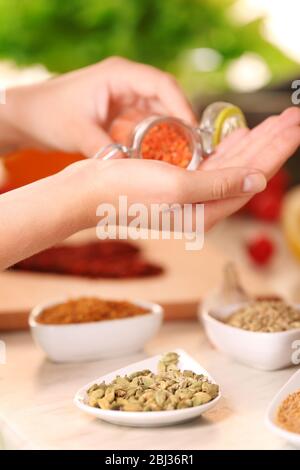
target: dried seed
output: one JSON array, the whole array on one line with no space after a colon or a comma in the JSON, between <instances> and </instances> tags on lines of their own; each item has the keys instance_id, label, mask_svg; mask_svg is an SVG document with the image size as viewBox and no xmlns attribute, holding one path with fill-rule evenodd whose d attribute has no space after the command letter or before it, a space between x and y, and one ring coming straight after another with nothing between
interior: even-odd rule
<instances>
[{"instance_id":1,"label":"dried seed","mask_svg":"<svg viewBox=\"0 0 300 470\"><path fill-rule=\"evenodd\" d=\"M166 363L172 363L177 364L179 359L179 358L178 354L174 352L170 352L170 353L165 354L161 360L161 362Z\"/></svg>"},{"instance_id":2,"label":"dried seed","mask_svg":"<svg viewBox=\"0 0 300 470\"><path fill-rule=\"evenodd\" d=\"M158 367L158 372L163 375L167 370L167 365L163 362L159 362Z\"/></svg>"},{"instance_id":3,"label":"dried seed","mask_svg":"<svg viewBox=\"0 0 300 470\"><path fill-rule=\"evenodd\" d=\"M211 398L215 398L218 394L219 392L219 388L217 384L214 384L206 382L202 384L202 391L207 393L209 394Z\"/></svg>"},{"instance_id":4,"label":"dried seed","mask_svg":"<svg viewBox=\"0 0 300 470\"><path fill-rule=\"evenodd\" d=\"M192 371L186 370L185 371L184 369L183 374L185 377L189 377L194 378L195 376L195 375Z\"/></svg>"},{"instance_id":5,"label":"dried seed","mask_svg":"<svg viewBox=\"0 0 300 470\"><path fill-rule=\"evenodd\" d=\"M145 388L149 388L151 386L155 383L153 377L152 377L149 375L142 377L142 384L143 384Z\"/></svg>"},{"instance_id":6,"label":"dried seed","mask_svg":"<svg viewBox=\"0 0 300 470\"><path fill-rule=\"evenodd\" d=\"M190 399L185 399L180 401L179 401L177 405L177 409L181 409L194 406L193 403L194 402Z\"/></svg>"},{"instance_id":7,"label":"dried seed","mask_svg":"<svg viewBox=\"0 0 300 470\"><path fill-rule=\"evenodd\" d=\"M203 383L201 382L194 382L191 386L190 384L189 390L190 390L194 393L196 393L202 391Z\"/></svg>"},{"instance_id":8,"label":"dried seed","mask_svg":"<svg viewBox=\"0 0 300 470\"><path fill-rule=\"evenodd\" d=\"M175 410L176 408L176 404L173 404L169 402L170 403L165 404L165 405L164 409L167 410Z\"/></svg>"},{"instance_id":9,"label":"dried seed","mask_svg":"<svg viewBox=\"0 0 300 470\"><path fill-rule=\"evenodd\" d=\"M154 400L153 402L147 403L148 412L149 411L160 411L162 410L162 406L161 408Z\"/></svg>"},{"instance_id":10,"label":"dried seed","mask_svg":"<svg viewBox=\"0 0 300 470\"><path fill-rule=\"evenodd\" d=\"M158 390L155 394L155 400L157 404L161 407L163 407L163 405L167 398L167 393L163 390Z\"/></svg>"},{"instance_id":11,"label":"dried seed","mask_svg":"<svg viewBox=\"0 0 300 470\"><path fill-rule=\"evenodd\" d=\"M206 403L210 401L211 401L212 398L208 393L204 392L199 392L194 396L193 401L193 406L198 406Z\"/></svg>"},{"instance_id":12,"label":"dried seed","mask_svg":"<svg viewBox=\"0 0 300 470\"><path fill-rule=\"evenodd\" d=\"M99 387L99 385L97 384L95 384L91 386L87 391L88 395L89 394L94 391L98 389Z\"/></svg>"},{"instance_id":13,"label":"dried seed","mask_svg":"<svg viewBox=\"0 0 300 470\"><path fill-rule=\"evenodd\" d=\"M98 402L99 399L103 398L105 392L104 391L101 387L100 389L93 390L89 395L89 405L92 406L96 406Z\"/></svg>"},{"instance_id":14,"label":"dried seed","mask_svg":"<svg viewBox=\"0 0 300 470\"><path fill-rule=\"evenodd\" d=\"M263 300L249 303L249 304L230 315L225 321L228 324L234 327L256 332L273 332L286 331L292 329L300 328L300 309L297 309L280 300Z\"/></svg>"},{"instance_id":15,"label":"dried seed","mask_svg":"<svg viewBox=\"0 0 300 470\"><path fill-rule=\"evenodd\" d=\"M102 409L110 409L111 406L109 401L105 397L97 401L99 407Z\"/></svg>"},{"instance_id":16,"label":"dried seed","mask_svg":"<svg viewBox=\"0 0 300 470\"><path fill-rule=\"evenodd\" d=\"M115 397L115 392L113 388L112 387L108 387L105 393L105 397L108 402L111 403L114 401Z\"/></svg>"},{"instance_id":17,"label":"dried seed","mask_svg":"<svg viewBox=\"0 0 300 470\"><path fill-rule=\"evenodd\" d=\"M114 382L116 386L115 388L125 389L129 387L130 385L130 381L123 377L117 377Z\"/></svg>"},{"instance_id":18,"label":"dried seed","mask_svg":"<svg viewBox=\"0 0 300 470\"><path fill-rule=\"evenodd\" d=\"M123 405L123 410L126 411L141 411L143 410L141 404L137 401L133 401L131 402L127 402L127 403Z\"/></svg>"}]
</instances>

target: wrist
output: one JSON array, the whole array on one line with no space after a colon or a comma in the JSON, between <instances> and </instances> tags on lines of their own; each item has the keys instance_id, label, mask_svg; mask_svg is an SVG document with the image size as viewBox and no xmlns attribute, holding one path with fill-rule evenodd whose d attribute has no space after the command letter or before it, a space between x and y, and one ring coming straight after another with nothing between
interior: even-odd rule
<instances>
[{"instance_id":1,"label":"wrist","mask_svg":"<svg viewBox=\"0 0 300 470\"><path fill-rule=\"evenodd\" d=\"M101 183L101 169L98 161L90 159L86 159L75 163L67 167L59 173L55 175L58 187L61 191L65 201L64 205L68 213L68 218L74 233L84 229L94 227L97 220L96 211L98 205L102 199L98 189L104 187L104 182Z\"/></svg>"},{"instance_id":2,"label":"wrist","mask_svg":"<svg viewBox=\"0 0 300 470\"><path fill-rule=\"evenodd\" d=\"M78 171L61 171L61 172L2 195L0 199L0 223L1 227L0 240L0 263L1 269L5 268L18 261L63 241L75 233L87 227L86 207L89 201L87 194L84 178L79 178Z\"/></svg>"}]
</instances>

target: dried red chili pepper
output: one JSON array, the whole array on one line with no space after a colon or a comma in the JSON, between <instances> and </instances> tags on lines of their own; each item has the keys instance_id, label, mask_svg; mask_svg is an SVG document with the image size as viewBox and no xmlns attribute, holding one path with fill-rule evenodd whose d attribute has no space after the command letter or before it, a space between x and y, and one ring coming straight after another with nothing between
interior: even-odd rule
<instances>
[{"instance_id":1,"label":"dried red chili pepper","mask_svg":"<svg viewBox=\"0 0 300 470\"><path fill-rule=\"evenodd\" d=\"M76 245L57 246L43 251L35 255L16 264L12 269L19 270L80 276L94 278L128 278L152 276L160 274L163 270L160 266L148 262L144 260L137 246L129 242L113 240L114 241L99 241Z\"/></svg>"}]
</instances>

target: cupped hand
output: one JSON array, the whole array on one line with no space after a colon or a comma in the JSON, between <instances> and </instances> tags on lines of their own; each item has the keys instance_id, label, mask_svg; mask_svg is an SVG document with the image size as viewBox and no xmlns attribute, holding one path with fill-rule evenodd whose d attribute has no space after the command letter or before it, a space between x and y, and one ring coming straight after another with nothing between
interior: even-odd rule
<instances>
[{"instance_id":1,"label":"cupped hand","mask_svg":"<svg viewBox=\"0 0 300 470\"><path fill-rule=\"evenodd\" d=\"M204 172L214 170L223 171L228 168L235 166L243 166L261 171L265 176L268 181L279 169L294 153L300 145L300 108L291 107L278 116L272 116L268 118L252 130L246 129L237 130L221 143L214 154L202 163L199 170ZM216 222L230 215L240 209L250 199L249 195L220 201L208 202L205 207L205 221L207 229L214 225Z\"/></svg>"},{"instance_id":2,"label":"cupped hand","mask_svg":"<svg viewBox=\"0 0 300 470\"><path fill-rule=\"evenodd\" d=\"M221 143L215 154L203 161L198 171L188 171L166 163L158 161L134 159L119 159L107 161L89 160L88 164L93 166L88 170L93 176L92 182L89 186L93 202L89 205L92 209L89 221L95 222L96 205L102 202L108 202L118 206L118 195L124 195L128 196L128 203L143 203L148 206L152 203L177 203L181 204L190 203L205 203L205 229L207 230L219 221L238 210L257 192L263 191L267 182L295 151L300 144L300 111L296 108L290 108L280 115L269 118L252 130L246 129L238 130Z\"/></svg>"},{"instance_id":3,"label":"cupped hand","mask_svg":"<svg viewBox=\"0 0 300 470\"><path fill-rule=\"evenodd\" d=\"M253 129L239 129L221 143L214 154L203 161L198 171L192 172L177 168L171 165L160 162L150 162L145 180L140 176L144 174L142 168L146 169L147 162L140 161L140 167L133 165L140 172L136 174L136 179L140 178L144 194L148 194L145 189L154 181L154 190L161 191L162 198L164 188L168 186L169 177L174 185L180 188L180 199L175 189L168 193L169 202L176 202L205 203L205 229L207 230L221 220L240 209L255 193L262 190L263 186L247 194L241 190L242 178L252 170L265 177L267 182L294 153L300 145L300 108L291 107L278 116L270 117ZM159 164L155 169L156 175L150 173L154 168L153 164ZM124 174L126 174L126 167L129 163L124 162ZM239 184L233 183L234 178L239 178ZM136 189L136 183L132 182L132 188ZM141 191L138 196L142 199Z\"/></svg>"},{"instance_id":4,"label":"cupped hand","mask_svg":"<svg viewBox=\"0 0 300 470\"><path fill-rule=\"evenodd\" d=\"M152 204L162 204L161 212L166 209L166 203L172 211L174 203L178 205L201 203L248 195L252 195L265 189L266 183L264 175L259 171L242 167L227 168L220 170L197 171L191 172L173 165L161 161L137 159L118 159L105 160L91 159L78 162L66 168L62 173L71 175L71 185L79 187L83 185L85 194L83 198L86 216L84 224L85 227L94 226L97 221L96 213L99 205L104 204L113 206L115 213L120 216L129 215L119 212L133 204L142 204L151 215ZM127 201L125 208L120 203L120 196L126 197Z\"/></svg>"}]
</instances>

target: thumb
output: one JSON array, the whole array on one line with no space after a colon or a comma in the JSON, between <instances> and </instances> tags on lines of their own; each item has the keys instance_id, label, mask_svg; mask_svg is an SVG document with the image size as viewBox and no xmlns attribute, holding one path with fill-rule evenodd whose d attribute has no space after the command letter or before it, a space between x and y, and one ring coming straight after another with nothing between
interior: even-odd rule
<instances>
[{"instance_id":1,"label":"thumb","mask_svg":"<svg viewBox=\"0 0 300 470\"><path fill-rule=\"evenodd\" d=\"M78 136L79 141L78 144L78 149L82 154L88 158L92 157L98 152L100 148L112 143L113 142L109 135L100 127L92 122L87 125L81 127L81 131L80 136Z\"/></svg>"},{"instance_id":2,"label":"thumb","mask_svg":"<svg viewBox=\"0 0 300 470\"><path fill-rule=\"evenodd\" d=\"M263 173L257 170L246 168L225 168L221 170L213 171L204 171L186 172L182 173L182 180L180 184L181 188L180 194L183 195L181 203L190 202L201 202L224 199L234 197L249 195L253 195L264 190L267 184L266 179Z\"/></svg>"}]
</instances>

